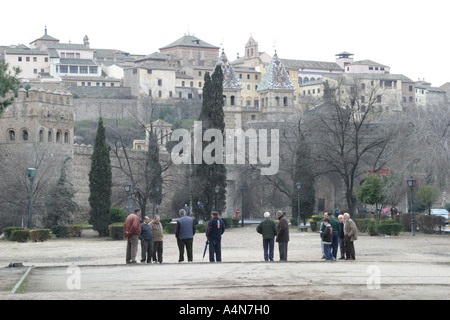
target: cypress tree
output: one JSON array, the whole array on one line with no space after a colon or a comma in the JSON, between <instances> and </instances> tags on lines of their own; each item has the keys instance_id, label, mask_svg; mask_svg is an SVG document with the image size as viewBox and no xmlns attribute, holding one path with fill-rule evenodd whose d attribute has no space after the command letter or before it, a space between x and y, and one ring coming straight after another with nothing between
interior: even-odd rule
<instances>
[{"instance_id":1,"label":"cypress tree","mask_svg":"<svg viewBox=\"0 0 450 320\"><path fill-rule=\"evenodd\" d=\"M108 229L110 216L111 197L112 177L110 159L109 153L110 149L106 143L105 130L102 119L100 117L94 144L94 150L91 159L91 169L89 175L89 186L90 190L89 203L91 208L90 213L90 222L93 226L93 229L97 231L100 237L108 235L109 233Z\"/></svg>"},{"instance_id":2,"label":"cypress tree","mask_svg":"<svg viewBox=\"0 0 450 320\"><path fill-rule=\"evenodd\" d=\"M203 211L207 219L210 213L216 208L216 199L215 186L221 187L217 196L219 214L225 209L226 179L226 168L224 164L217 163L207 164L203 159L202 164L194 165L192 173L192 181L194 187L192 191L194 208L196 212ZM223 137L225 126L223 106L224 106L223 95L223 74L220 66L216 66L215 70L211 77L207 71L204 78L203 96L202 109L198 120L202 122L202 137L207 129L219 129ZM214 141L203 141L203 150ZM203 204L203 208L198 208L198 200Z\"/></svg>"}]
</instances>

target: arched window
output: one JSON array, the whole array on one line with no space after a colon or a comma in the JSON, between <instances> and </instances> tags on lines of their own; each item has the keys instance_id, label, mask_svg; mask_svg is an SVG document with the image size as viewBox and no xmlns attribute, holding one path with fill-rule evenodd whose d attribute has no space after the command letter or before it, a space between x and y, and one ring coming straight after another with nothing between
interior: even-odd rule
<instances>
[{"instance_id":1,"label":"arched window","mask_svg":"<svg viewBox=\"0 0 450 320\"><path fill-rule=\"evenodd\" d=\"M9 141L15 141L15 131L11 129L11 130L8 131Z\"/></svg>"},{"instance_id":2,"label":"arched window","mask_svg":"<svg viewBox=\"0 0 450 320\"><path fill-rule=\"evenodd\" d=\"M61 142L61 132L59 129L56 134L56 141L57 143Z\"/></svg>"},{"instance_id":3,"label":"arched window","mask_svg":"<svg viewBox=\"0 0 450 320\"><path fill-rule=\"evenodd\" d=\"M283 106L288 106L288 98L287 97L283 97Z\"/></svg>"},{"instance_id":4,"label":"arched window","mask_svg":"<svg viewBox=\"0 0 450 320\"><path fill-rule=\"evenodd\" d=\"M299 85L302 85L302 79L303 78L299 77L298 78Z\"/></svg>"},{"instance_id":5,"label":"arched window","mask_svg":"<svg viewBox=\"0 0 450 320\"><path fill-rule=\"evenodd\" d=\"M315 78L313 77L309 80L311 81L315 81Z\"/></svg>"},{"instance_id":6,"label":"arched window","mask_svg":"<svg viewBox=\"0 0 450 320\"><path fill-rule=\"evenodd\" d=\"M22 141L28 141L28 131L27 129L23 129L22 132Z\"/></svg>"},{"instance_id":7,"label":"arched window","mask_svg":"<svg viewBox=\"0 0 450 320\"><path fill-rule=\"evenodd\" d=\"M279 107L280 105L280 98L278 97L275 98L276 102L276 106Z\"/></svg>"},{"instance_id":8,"label":"arched window","mask_svg":"<svg viewBox=\"0 0 450 320\"><path fill-rule=\"evenodd\" d=\"M48 133L48 142L53 142L53 134L52 130L49 130Z\"/></svg>"},{"instance_id":9,"label":"arched window","mask_svg":"<svg viewBox=\"0 0 450 320\"><path fill-rule=\"evenodd\" d=\"M67 130L64 135L64 143L69 143L69 133Z\"/></svg>"},{"instance_id":10,"label":"arched window","mask_svg":"<svg viewBox=\"0 0 450 320\"><path fill-rule=\"evenodd\" d=\"M230 102L233 107L235 104L235 96L231 96L230 98Z\"/></svg>"},{"instance_id":11,"label":"arched window","mask_svg":"<svg viewBox=\"0 0 450 320\"><path fill-rule=\"evenodd\" d=\"M39 132L39 142L44 142L44 131L42 128Z\"/></svg>"},{"instance_id":12,"label":"arched window","mask_svg":"<svg viewBox=\"0 0 450 320\"><path fill-rule=\"evenodd\" d=\"M309 80L306 76L305 78L304 76L303 83L307 83Z\"/></svg>"}]
</instances>

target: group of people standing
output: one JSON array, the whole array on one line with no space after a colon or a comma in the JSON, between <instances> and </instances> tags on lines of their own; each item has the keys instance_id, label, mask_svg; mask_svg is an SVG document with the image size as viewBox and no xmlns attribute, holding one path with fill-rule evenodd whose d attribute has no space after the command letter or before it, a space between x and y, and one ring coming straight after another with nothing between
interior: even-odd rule
<instances>
[{"instance_id":1,"label":"group of people standing","mask_svg":"<svg viewBox=\"0 0 450 320\"><path fill-rule=\"evenodd\" d=\"M127 240L126 259L126 264L137 264L136 258L139 240L141 241L141 263L163 263L163 229L159 215L156 215L154 220L150 222L149 216L145 216L142 223L140 223L141 209L136 209L134 213L129 215L124 224L124 232ZM191 216L187 216L185 208L179 211L179 216L175 230L175 234L179 251L179 256L178 263L184 262L185 250L187 257L187 262L193 262L193 240L196 230L194 220ZM221 262L221 237L225 230L225 225L222 219L219 217L217 212L213 211L206 230L207 244L209 247L209 257L211 262Z\"/></svg>"},{"instance_id":2,"label":"group of people standing","mask_svg":"<svg viewBox=\"0 0 450 320\"><path fill-rule=\"evenodd\" d=\"M141 243L141 263L163 263L163 229L158 214L152 222L146 215L140 224L141 209L136 209L134 213L129 215L124 224L125 237L127 238L126 263L136 263L139 239ZM340 250L340 259L355 260L355 251L353 242L357 239L357 230L356 225L348 213L339 214L337 219L325 212L320 229L322 253L322 258L328 261L337 261L338 246ZM289 223L287 218L281 210L276 213L278 224L270 218L270 212L264 212L264 220L257 226L256 231L262 235L264 257L264 261L274 261L274 246L276 241L278 246L280 261L287 261L289 234ZM186 214L186 210L180 209L175 232L179 253L178 263L184 262L184 251L187 255L187 262L193 262L193 239L196 232L194 219ZM221 262L221 239L225 229L225 224L214 210L205 232L207 238L204 255L209 245L209 262Z\"/></svg>"},{"instance_id":3,"label":"group of people standing","mask_svg":"<svg viewBox=\"0 0 450 320\"><path fill-rule=\"evenodd\" d=\"M138 249L139 239L141 242L141 263L163 263L163 228L160 220L160 216L156 215L154 219L150 223L150 217L145 216L142 223L140 217L141 213L141 209L136 209L133 213L128 216L124 224L124 230L127 241L126 254L126 263L129 264L129 263L133 264L137 263L136 258Z\"/></svg>"},{"instance_id":4,"label":"group of people standing","mask_svg":"<svg viewBox=\"0 0 450 320\"><path fill-rule=\"evenodd\" d=\"M339 214L336 218L326 212L322 221L320 229L322 252L322 258L328 261L337 261L338 247L340 248L340 259L351 260L355 260L355 256L354 241L357 240L357 228L355 222L351 219L349 213Z\"/></svg>"}]
</instances>

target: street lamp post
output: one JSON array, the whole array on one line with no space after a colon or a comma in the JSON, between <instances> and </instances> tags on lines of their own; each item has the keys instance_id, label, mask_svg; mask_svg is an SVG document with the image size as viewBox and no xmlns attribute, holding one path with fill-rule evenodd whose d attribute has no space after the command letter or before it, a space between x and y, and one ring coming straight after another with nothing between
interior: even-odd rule
<instances>
[{"instance_id":1,"label":"street lamp post","mask_svg":"<svg viewBox=\"0 0 450 320\"><path fill-rule=\"evenodd\" d=\"M298 200L297 198L298 202L298 230L300 230L300 220L301 216L300 203L300 192L301 184L299 180L295 185L296 188L298 193Z\"/></svg>"},{"instance_id":2,"label":"street lamp post","mask_svg":"<svg viewBox=\"0 0 450 320\"><path fill-rule=\"evenodd\" d=\"M28 168L27 170L27 174L28 178L30 181L30 190L29 209L29 229L31 230L33 226L32 223L32 212L33 202L32 198L33 192L32 194L33 185L33 181L36 175L36 171L38 171L34 168Z\"/></svg>"},{"instance_id":3,"label":"street lamp post","mask_svg":"<svg viewBox=\"0 0 450 320\"><path fill-rule=\"evenodd\" d=\"M410 198L411 221L411 232L412 236L415 236L415 224L413 210L413 190L416 183L416 181L412 176L408 179L407 180L407 184L410 189L411 195L410 194L411 200Z\"/></svg>"},{"instance_id":4,"label":"street lamp post","mask_svg":"<svg viewBox=\"0 0 450 320\"><path fill-rule=\"evenodd\" d=\"M218 196L220 189L221 188L217 185L216 184L215 191L215 209L218 213Z\"/></svg>"},{"instance_id":5,"label":"street lamp post","mask_svg":"<svg viewBox=\"0 0 450 320\"><path fill-rule=\"evenodd\" d=\"M127 194L127 203L126 208L127 208L129 213L131 214L132 204L131 206L130 192L131 186L127 181L123 186L124 189Z\"/></svg>"},{"instance_id":6,"label":"street lamp post","mask_svg":"<svg viewBox=\"0 0 450 320\"><path fill-rule=\"evenodd\" d=\"M156 188L156 215L159 215L159 190L160 190L158 186Z\"/></svg>"}]
</instances>

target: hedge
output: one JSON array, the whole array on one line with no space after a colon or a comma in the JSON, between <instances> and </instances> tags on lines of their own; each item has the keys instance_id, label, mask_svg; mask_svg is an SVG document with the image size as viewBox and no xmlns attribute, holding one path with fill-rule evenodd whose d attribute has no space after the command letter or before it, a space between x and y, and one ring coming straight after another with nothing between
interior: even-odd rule
<instances>
[{"instance_id":1,"label":"hedge","mask_svg":"<svg viewBox=\"0 0 450 320\"><path fill-rule=\"evenodd\" d=\"M376 229L379 234L392 235L398 235L403 228L402 224L396 222L392 220L384 220L378 225Z\"/></svg>"},{"instance_id":2,"label":"hedge","mask_svg":"<svg viewBox=\"0 0 450 320\"><path fill-rule=\"evenodd\" d=\"M27 242L30 237L28 229L15 229L17 230L13 230L9 238L10 241L23 242Z\"/></svg>"},{"instance_id":3,"label":"hedge","mask_svg":"<svg viewBox=\"0 0 450 320\"><path fill-rule=\"evenodd\" d=\"M53 226L51 229L52 234L54 234L57 238L68 237L81 237L82 230L82 226L76 225L59 225L57 226Z\"/></svg>"},{"instance_id":4,"label":"hedge","mask_svg":"<svg viewBox=\"0 0 450 320\"><path fill-rule=\"evenodd\" d=\"M4 227L2 230L5 235L6 239L9 240L10 240L10 238L12 234L15 230L24 230L24 228L20 227Z\"/></svg>"},{"instance_id":5,"label":"hedge","mask_svg":"<svg viewBox=\"0 0 450 320\"><path fill-rule=\"evenodd\" d=\"M122 223L116 223L118 224L113 224L109 225L109 233L110 237L114 240L122 240L125 238L124 233L124 228Z\"/></svg>"},{"instance_id":6,"label":"hedge","mask_svg":"<svg viewBox=\"0 0 450 320\"><path fill-rule=\"evenodd\" d=\"M41 242L51 239L50 229L32 229L34 230L30 230L29 233L31 240L35 241L36 242Z\"/></svg>"}]
</instances>

